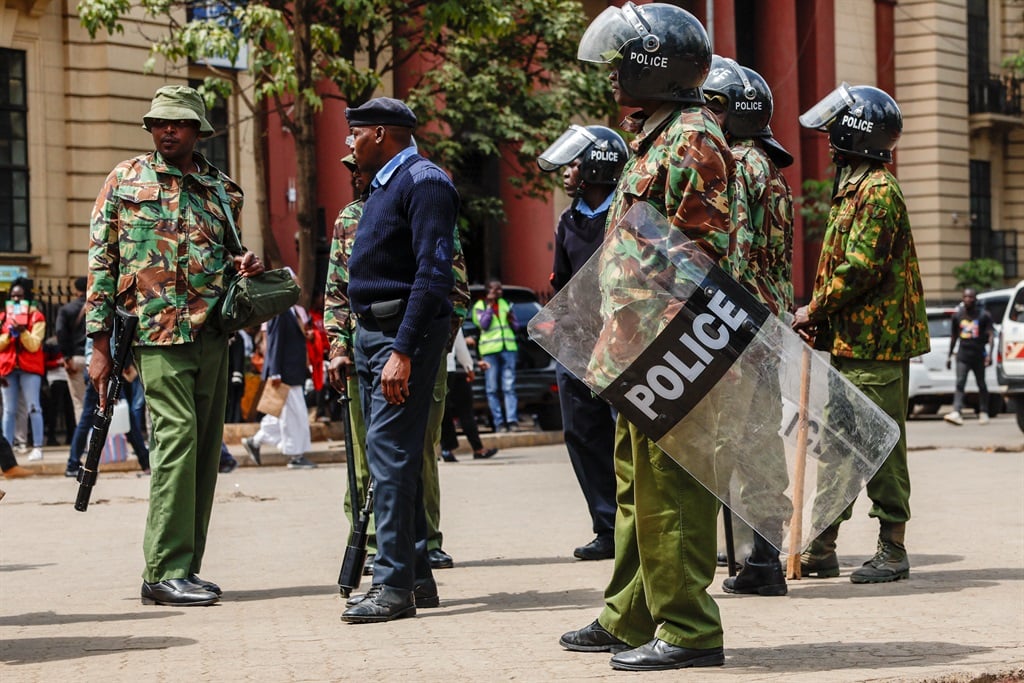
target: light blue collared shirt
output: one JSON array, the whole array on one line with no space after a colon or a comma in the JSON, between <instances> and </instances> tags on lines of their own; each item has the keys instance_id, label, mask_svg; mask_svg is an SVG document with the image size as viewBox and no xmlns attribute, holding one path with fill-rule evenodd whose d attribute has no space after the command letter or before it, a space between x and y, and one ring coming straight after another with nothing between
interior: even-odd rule
<instances>
[{"instance_id":1,"label":"light blue collared shirt","mask_svg":"<svg viewBox=\"0 0 1024 683\"><path fill-rule=\"evenodd\" d=\"M379 188L386 184L399 166L411 156L417 153L417 147L414 142L397 154L382 167L375 176L370 187Z\"/></svg>"},{"instance_id":2,"label":"light blue collared shirt","mask_svg":"<svg viewBox=\"0 0 1024 683\"><path fill-rule=\"evenodd\" d=\"M612 190L608 195L604 201L596 208L590 208L588 204L580 198L576 199L574 208L580 213L588 218L592 218L603 212L608 211L615 193Z\"/></svg>"}]
</instances>

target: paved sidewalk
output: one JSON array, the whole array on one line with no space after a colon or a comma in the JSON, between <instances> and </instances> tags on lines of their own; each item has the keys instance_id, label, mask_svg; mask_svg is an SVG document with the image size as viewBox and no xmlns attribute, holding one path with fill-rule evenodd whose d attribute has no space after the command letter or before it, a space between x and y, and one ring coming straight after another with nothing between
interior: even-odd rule
<instances>
[{"instance_id":1,"label":"paved sidewalk","mask_svg":"<svg viewBox=\"0 0 1024 683\"><path fill-rule=\"evenodd\" d=\"M556 644L560 633L585 625L597 617L611 562L582 563L571 558L572 548L592 538L584 505L562 445L520 445L510 439L493 460L441 463L445 549L455 557L455 568L436 572L443 604L412 619L377 625L347 625L338 620L343 607L335 583L348 529L340 504L347 477L342 463L305 471L246 466L220 479L204 575L226 588L222 603L210 608L145 607L139 603L141 545L149 480L132 472L102 474L87 514L72 510L77 483L59 476L0 481L8 496L0 503L0 675L2 682L75 680L258 681L496 681L690 680L711 681L1024 681L1024 440L1011 417L999 417L985 429L969 422L959 430L936 419L910 422L914 519L907 530L913 570L909 581L871 586L850 585L847 574L874 551L875 528L863 497L840 535L841 578L792 582L787 598L728 596L720 589L723 568L713 588L726 628L726 667L644 675L612 671L606 654L571 654Z\"/></svg>"}]
</instances>

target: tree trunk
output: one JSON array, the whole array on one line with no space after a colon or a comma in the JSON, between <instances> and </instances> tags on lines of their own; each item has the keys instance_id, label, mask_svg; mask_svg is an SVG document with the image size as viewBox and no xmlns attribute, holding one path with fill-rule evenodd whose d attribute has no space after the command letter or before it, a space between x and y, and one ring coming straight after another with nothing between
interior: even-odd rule
<instances>
[{"instance_id":1,"label":"tree trunk","mask_svg":"<svg viewBox=\"0 0 1024 683\"><path fill-rule=\"evenodd\" d=\"M256 181L255 200L257 209L258 225L259 231L262 238L263 250L262 258L267 268L280 267L282 260L279 246L270 224L269 203L267 198L269 185L267 180L266 153L265 143L267 131L266 118L266 100L256 103L253 113L254 157Z\"/></svg>"},{"instance_id":2,"label":"tree trunk","mask_svg":"<svg viewBox=\"0 0 1024 683\"><path fill-rule=\"evenodd\" d=\"M315 5L314 0L297 0L294 4L294 59L297 91L294 106L293 128L292 132L295 144L297 171L297 217L299 226L298 245L299 267L299 282L302 290L300 304L308 308L315 288L316 270L315 250L316 242L314 237L317 224L317 197L315 127L315 109L308 99L316 87L312 77L313 61L311 30Z\"/></svg>"}]
</instances>

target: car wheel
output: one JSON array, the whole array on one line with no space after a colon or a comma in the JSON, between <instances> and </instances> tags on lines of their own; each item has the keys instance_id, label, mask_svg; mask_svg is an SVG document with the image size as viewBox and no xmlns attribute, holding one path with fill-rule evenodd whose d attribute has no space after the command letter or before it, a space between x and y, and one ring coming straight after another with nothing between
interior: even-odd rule
<instances>
[{"instance_id":1,"label":"car wheel","mask_svg":"<svg viewBox=\"0 0 1024 683\"><path fill-rule=\"evenodd\" d=\"M988 413L990 417L995 417L1002 413L1005 409L1003 397L997 394L990 394L988 398Z\"/></svg>"},{"instance_id":2,"label":"car wheel","mask_svg":"<svg viewBox=\"0 0 1024 683\"><path fill-rule=\"evenodd\" d=\"M557 431L563 429L561 410L559 404L543 406L537 414L537 423L540 429L546 431Z\"/></svg>"},{"instance_id":3,"label":"car wheel","mask_svg":"<svg viewBox=\"0 0 1024 683\"><path fill-rule=\"evenodd\" d=\"M1019 429L1024 433L1024 397L1015 400L1016 410L1016 419Z\"/></svg>"},{"instance_id":4,"label":"car wheel","mask_svg":"<svg viewBox=\"0 0 1024 683\"><path fill-rule=\"evenodd\" d=\"M937 402L922 402L918 404L919 405L918 414L925 415L933 415L937 414L941 406L941 404Z\"/></svg>"}]
</instances>

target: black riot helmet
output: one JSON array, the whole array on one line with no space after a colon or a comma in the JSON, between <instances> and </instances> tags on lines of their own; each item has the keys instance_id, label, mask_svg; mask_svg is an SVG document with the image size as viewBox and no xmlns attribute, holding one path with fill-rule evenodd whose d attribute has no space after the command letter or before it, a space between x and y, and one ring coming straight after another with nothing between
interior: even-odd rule
<instances>
[{"instance_id":1,"label":"black riot helmet","mask_svg":"<svg viewBox=\"0 0 1024 683\"><path fill-rule=\"evenodd\" d=\"M626 94L636 99L645 100L704 103L700 87L708 72L712 55L709 38L704 28L692 14L674 5L663 3L652 3L639 6L627 1L622 7L609 7L593 20L581 39L577 56L582 61L617 64L619 85Z\"/></svg>"},{"instance_id":2,"label":"black riot helmet","mask_svg":"<svg viewBox=\"0 0 1024 683\"><path fill-rule=\"evenodd\" d=\"M629 156L628 148L622 137L607 127L595 125L584 127L572 124L553 144L538 157L538 166L545 171L553 171L578 159L580 163L580 180L589 185L615 185Z\"/></svg>"},{"instance_id":3,"label":"black riot helmet","mask_svg":"<svg viewBox=\"0 0 1024 683\"><path fill-rule=\"evenodd\" d=\"M756 71L740 65L731 59L715 55L712 60L709 74L702 87L705 97L719 96L724 98L726 132L736 138L743 139L747 138L764 137L769 134L768 127L773 111L773 100L771 91L766 81Z\"/></svg>"},{"instance_id":4,"label":"black riot helmet","mask_svg":"<svg viewBox=\"0 0 1024 683\"><path fill-rule=\"evenodd\" d=\"M830 143L834 149L844 154L888 162L892 162L892 153L902 132L903 123L901 111L893 98L882 90L871 86L850 86L845 82L800 117L800 122L804 127L817 129L829 133Z\"/></svg>"}]
</instances>

